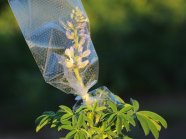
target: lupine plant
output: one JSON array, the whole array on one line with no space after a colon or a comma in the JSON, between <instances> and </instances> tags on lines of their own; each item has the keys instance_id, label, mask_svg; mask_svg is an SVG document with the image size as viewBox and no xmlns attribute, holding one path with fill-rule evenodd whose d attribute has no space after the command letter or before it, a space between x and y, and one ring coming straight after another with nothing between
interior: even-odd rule
<instances>
[{"instance_id":1,"label":"lupine plant","mask_svg":"<svg viewBox=\"0 0 186 139\"><path fill-rule=\"evenodd\" d=\"M9 0L12 9L19 23L26 41L46 82L63 91L63 92L76 95L77 102L72 109L63 105L59 106L59 110L56 112L49 111L44 113L36 119L36 133L46 126L53 128L60 132L67 131L66 135L60 139L122 139L132 139L129 137L129 133L139 122L146 136L152 133L155 139L159 139L159 133L162 127L167 128L167 123L163 118L154 112L146 111L139 111L139 105L138 101L131 99L131 103L129 104L123 101L120 97L113 94L105 87L99 88L90 92L89 89L97 82L99 65L98 58L90 36L89 24L89 20L80 0L62 0L58 1L44 0Z\"/></svg>"},{"instance_id":2,"label":"lupine plant","mask_svg":"<svg viewBox=\"0 0 186 139\"><path fill-rule=\"evenodd\" d=\"M98 139L132 139L128 136L128 132L130 132L131 126L135 127L139 122L145 134L146 136L151 132L156 139L160 138L159 137L159 132L162 126L167 129L167 124L165 120L160 116L154 112L146 111L139 111L139 105L138 101L131 99L131 104L126 103L118 96L114 95L118 102L115 102L110 99L106 99L99 102L99 99L91 99L94 98L90 95L86 94L83 99L85 103L77 108L73 109L63 105L59 106L59 110L56 112L44 112L41 116L36 119L37 126L36 131L38 132L47 125L50 125L51 128L55 128L58 132L64 131L68 131L68 134L60 139ZM65 50L65 64L68 69L73 71L76 78L78 82L77 83L81 88L85 88L84 84L79 71L84 68L89 64L89 60L83 60L91 54L91 50L82 48L86 42L86 38L87 34L86 25L88 20L81 12L77 7L76 9L72 10L71 17L71 21L68 20L66 24L62 22L61 23L66 30L66 37L71 40L73 45L69 48ZM105 94L108 94L108 92L101 92ZM61 60L60 63L64 63ZM103 91L102 89L97 91Z\"/></svg>"},{"instance_id":3,"label":"lupine plant","mask_svg":"<svg viewBox=\"0 0 186 139\"><path fill-rule=\"evenodd\" d=\"M58 132L64 131L68 131L67 135L59 139L73 139L71 138L78 139L132 139L132 137L129 137L127 133L131 131L131 127L135 127L139 122L146 136L151 132L156 139L160 138L159 137L159 132L162 127L167 128L167 124L165 120L160 116L154 112L146 111L139 111L139 105L138 101L131 99L131 104L125 103L122 99L117 96L114 96L119 100L117 104L109 100L105 100L101 106L97 101L91 105L82 105L78 108L74 110L68 107L63 105L59 106L59 110L56 112L48 111L50 112L44 112L41 116L36 119L37 126L36 131L38 132L44 127L48 125L52 128L55 128Z\"/></svg>"}]
</instances>

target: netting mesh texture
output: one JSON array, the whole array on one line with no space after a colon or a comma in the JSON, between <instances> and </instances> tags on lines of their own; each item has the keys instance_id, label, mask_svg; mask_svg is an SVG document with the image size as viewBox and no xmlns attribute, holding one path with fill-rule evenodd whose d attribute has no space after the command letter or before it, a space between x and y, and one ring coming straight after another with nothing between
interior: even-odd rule
<instances>
[{"instance_id":1,"label":"netting mesh texture","mask_svg":"<svg viewBox=\"0 0 186 139\"><path fill-rule=\"evenodd\" d=\"M97 82L98 78L98 58L92 42L90 36L89 24L89 20L83 7L81 0L9 0L9 2L23 34L28 45L41 72L46 82L63 91L66 93L70 93L82 96L86 94L91 87Z\"/></svg>"}]
</instances>

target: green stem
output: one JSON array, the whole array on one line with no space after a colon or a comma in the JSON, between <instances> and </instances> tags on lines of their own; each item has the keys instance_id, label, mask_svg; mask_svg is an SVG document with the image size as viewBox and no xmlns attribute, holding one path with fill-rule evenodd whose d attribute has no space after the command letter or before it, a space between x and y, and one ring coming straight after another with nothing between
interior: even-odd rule
<instances>
[{"instance_id":1,"label":"green stem","mask_svg":"<svg viewBox=\"0 0 186 139\"><path fill-rule=\"evenodd\" d=\"M85 89L85 86L82 79L78 68L75 68L74 71L76 78L83 89L84 87Z\"/></svg>"},{"instance_id":2,"label":"green stem","mask_svg":"<svg viewBox=\"0 0 186 139\"><path fill-rule=\"evenodd\" d=\"M83 82L83 80L80 74L80 72L78 68L74 68L74 73L76 77L76 79L77 79L79 83L82 88L82 92L83 91L85 90L85 86ZM79 38L77 29L74 29L75 38L74 39L75 46L77 50L76 49L76 53L78 56L79 42ZM87 103L89 103L90 99L89 95L88 94L86 91L87 94L82 94L86 96L81 96L85 98L82 99ZM76 62L77 64L77 60L76 58ZM85 93L84 91L83 93Z\"/></svg>"}]
</instances>

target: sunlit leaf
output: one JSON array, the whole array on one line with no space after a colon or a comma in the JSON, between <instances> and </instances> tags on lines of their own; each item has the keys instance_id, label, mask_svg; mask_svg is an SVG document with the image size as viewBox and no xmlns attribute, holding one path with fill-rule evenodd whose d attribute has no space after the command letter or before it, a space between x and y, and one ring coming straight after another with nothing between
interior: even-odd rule
<instances>
[{"instance_id":1,"label":"sunlit leaf","mask_svg":"<svg viewBox=\"0 0 186 139\"><path fill-rule=\"evenodd\" d=\"M78 127L81 127L83 124L84 123L83 114L80 114L79 119L78 117L78 122L77 123Z\"/></svg>"},{"instance_id":2,"label":"sunlit leaf","mask_svg":"<svg viewBox=\"0 0 186 139\"><path fill-rule=\"evenodd\" d=\"M70 125L62 125L61 128L64 129L68 130L72 130L74 128Z\"/></svg>"},{"instance_id":3,"label":"sunlit leaf","mask_svg":"<svg viewBox=\"0 0 186 139\"><path fill-rule=\"evenodd\" d=\"M111 108L113 112L117 112L117 108L116 104L115 104L111 101L109 101L108 104L110 108Z\"/></svg>"},{"instance_id":4,"label":"sunlit leaf","mask_svg":"<svg viewBox=\"0 0 186 139\"><path fill-rule=\"evenodd\" d=\"M134 108L134 111L138 111L139 109L139 102L137 100L131 99L131 102Z\"/></svg>"},{"instance_id":5,"label":"sunlit leaf","mask_svg":"<svg viewBox=\"0 0 186 139\"><path fill-rule=\"evenodd\" d=\"M125 107L120 110L121 113L125 113L134 108L132 107L134 106L132 106L128 104L127 104L124 106Z\"/></svg>"},{"instance_id":6,"label":"sunlit leaf","mask_svg":"<svg viewBox=\"0 0 186 139\"><path fill-rule=\"evenodd\" d=\"M77 131L75 130L73 130L67 134L65 138L67 139L71 139L75 134Z\"/></svg>"},{"instance_id":7,"label":"sunlit leaf","mask_svg":"<svg viewBox=\"0 0 186 139\"><path fill-rule=\"evenodd\" d=\"M73 116L70 114L64 114L61 118L60 120L62 124L62 121L67 120L71 117Z\"/></svg>"},{"instance_id":8,"label":"sunlit leaf","mask_svg":"<svg viewBox=\"0 0 186 139\"><path fill-rule=\"evenodd\" d=\"M146 120L143 115L142 115L139 113L136 114L139 121L141 125L146 136L149 135L150 131L149 126L148 128L148 124Z\"/></svg>"},{"instance_id":9,"label":"sunlit leaf","mask_svg":"<svg viewBox=\"0 0 186 139\"><path fill-rule=\"evenodd\" d=\"M61 105L60 107L59 105L60 109L61 109L65 112L71 114L73 114L72 110L68 107L67 106Z\"/></svg>"},{"instance_id":10,"label":"sunlit leaf","mask_svg":"<svg viewBox=\"0 0 186 139\"><path fill-rule=\"evenodd\" d=\"M167 123L165 119L159 115L153 112L147 111L141 111L139 112L151 118L156 121L161 123L163 127L167 128Z\"/></svg>"},{"instance_id":11,"label":"sunlit leaf","mask_svg":"<svg viewBox=\"0 0 186 139\"><path fill-rule=\"evenodd\" d=\"M117 116L116 125L116 130L118 134L120 134L122 129L122 120L120 116Z\"/></svg>"},{"instance_id":12,"label":"sunlit leaf","mask_svg":"<svg viewBox=\"0 0 186 139\"><path fill-rule=\"evenodd\" d=\"M36 132L39 132L44 126L48 124L50 120L49 121L48 116L44 117L36 128Z\"/></svg>"}]
</instances>

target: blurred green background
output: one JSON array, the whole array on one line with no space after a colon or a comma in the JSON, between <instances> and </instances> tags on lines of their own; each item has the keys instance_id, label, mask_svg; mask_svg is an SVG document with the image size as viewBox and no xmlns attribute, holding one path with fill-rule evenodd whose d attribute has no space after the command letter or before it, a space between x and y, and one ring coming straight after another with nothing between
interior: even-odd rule
<instances>
[{"instance_id":1,"label":"blurred green background","mask_svg":"<svg viewBox=\"0 0 186 139\"><path fill-rule=\"evenodd\" d=\"M100 75L99 82L94 88L104 85L110 88L110 90L119 95L126 101L131 97L138 100L141 104L143 109L148 109L157 112L165 117L169 124L169 128L161 133L160 139L185 139L186 119L186 112L185 108L186 104L186 16L186 0L83 0L86 9L90 19L91 25L92 38L100 60ZM52 132L46 134L47 129L39 134L34 134L34 119L44 111L49 110L57 110L58 105L63 104L71 106L74 104L74 96L65 94L45 83L29 50L25 42L14 17L6 0L0 0L0 85L1 89L0 94L0 139L49 139L58 137ZM145 138L140 136L143 134L137 131L134 133L137 138L151 139L151 136Z\"/></svg>"}]
</instances>

